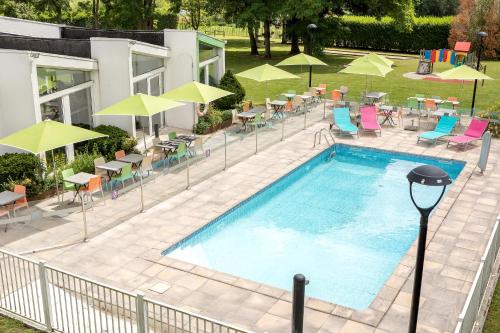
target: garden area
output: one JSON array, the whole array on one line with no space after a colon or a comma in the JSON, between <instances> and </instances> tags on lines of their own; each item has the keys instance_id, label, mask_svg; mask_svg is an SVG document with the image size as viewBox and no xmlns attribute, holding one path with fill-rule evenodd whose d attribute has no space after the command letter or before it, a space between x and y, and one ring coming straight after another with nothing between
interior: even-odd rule
<instances>
[{"instance_id":1,"label":"garden area","mask_svg":"<svg viewBox=\"0 0 500 333\"><path fill-rule=\"evenodd\" d=\"M23 153L17 153L5 154L0 156L0 192L6 190L12 190L15 184L26 186L27 196L29 200L40 200L55 195L55 180L53 176L53 155L55 158L55 166L58 171L57 178L60 185L63 178L61 170L72 168L75 173L81 172L94 173L94 159L101 156L108 160L114 159L114 153L119 150L123 150L127 153L134 152L138 140L130 137L127 132L117 127L108 125L100 125L93 129L94 131L108 135L108 137L75 144L75 158L72 162L67 163L64 148L56 149L54 155L47 153L45 161L33 154Z\"/></svg>"}]
</instances>

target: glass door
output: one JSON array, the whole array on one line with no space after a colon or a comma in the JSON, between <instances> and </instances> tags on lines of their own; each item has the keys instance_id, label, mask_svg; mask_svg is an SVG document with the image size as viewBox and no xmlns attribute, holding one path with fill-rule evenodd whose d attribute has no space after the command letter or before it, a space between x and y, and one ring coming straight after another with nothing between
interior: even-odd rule
<instances>
[{"instance_id":1,"label":"glass door","mask_svg":"<svg viewBox=\"0 0 500 333\"><path fill-rule=\"evenodd\" d=\"M162 86L161 75L159 74L148 78L148 83L149 95L154 96L159 96L162 92ZM161 112L152 116L150 120L150 125L153 130L152 136L154 133L154 126L157 125L160 127L164 126L163 125L163 113L165 112Z\"/></svg>"}]
</instances>

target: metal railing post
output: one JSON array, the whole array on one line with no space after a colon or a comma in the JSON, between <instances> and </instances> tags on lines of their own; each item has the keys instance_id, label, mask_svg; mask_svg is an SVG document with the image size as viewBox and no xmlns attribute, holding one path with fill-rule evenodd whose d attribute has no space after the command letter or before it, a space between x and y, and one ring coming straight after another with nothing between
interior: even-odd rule
<instances>
[{"instance_id":1,"label":"metal railing post","mask_svg":"<svg viewBox=\"0 0 500 333\"><path fill-rule=\"evenodd\" d=\"M255 127L255 154L257 154L258 150L258 125L256 122Z\"/></svg>"},{"instance_id":2,"label":"metal railing post","mask_svg":"<svg viewBox=\"0 0 500 333\"><path fill-rule=\"evenodd\" d=\"M308 108L306 105L304 113L304 128L303 128L305 131L306 127L306 123Z\"/></svg>"},{"instance_id":3,"label":"metal railing post","mask_svg":"<svg viewBox=\"0 0 500 333\"><path fill-rule=\"evenodd\" d=\"M292 326L291 333L302 333L303 331L304 308L305 296L305 287L308 283L304 275L300 274L296 274L293 278L293 292L292 315Z\"/></svg>"},{"instance_id":4,"label":"metal railing post","mask_svg":"<svg viewBox=\"0 0 500 333\"><path fill-rule=\"evenodd\" d=\"M186 173L187 177L187 185L186 189L189 189L190 187L190 178L189 161L189 157L186 157L187 169Z\"/></svg>"},{"instance_id":5,"label":"metal railing post","mask_svg":"<svg viewBox=\"0 0 500 333\"><path fill-rule=\"evenodd\" d=\"M39 278L40 282L41 290L42 303L46 329L47 332L52 332L51 313L51 306L48 289L49 287L47 281L46 269L44 260L38 263L39 274Z\"/></svg>"},{"instance_id":6,"label":"metal railing post","mask_svg":"<svg viewBox=\"0 0 500 333\"><path fill-rule=\"evenodd\" d=\"M137 328L137 333L146 333L146 329L145 324L146 320L145 316L144 301L144 294L142 293L137 293L136 300L136 308Z\"/></svg>"},{"instance_id":7,"label":"metal railing post","mask_svg":"<svg viewBox=\"0 0 500 333\"><path fill-rule=\"evenodd\" d=\"M283 114L282 122L282 126L281 141L285 140L284 139L284 135L285 119L285 115Z\"/></svg>"},{"instance_id":8,"label":"metal railing post","mask_svg":"<svg viewBox=\"0 0 500 333\"><path fill-rule=\"evenodd\" d=\"M227 166L227 133L228 132L224 131L224 169L222 170L226 170Z\"/></svg>"}]
</instances>

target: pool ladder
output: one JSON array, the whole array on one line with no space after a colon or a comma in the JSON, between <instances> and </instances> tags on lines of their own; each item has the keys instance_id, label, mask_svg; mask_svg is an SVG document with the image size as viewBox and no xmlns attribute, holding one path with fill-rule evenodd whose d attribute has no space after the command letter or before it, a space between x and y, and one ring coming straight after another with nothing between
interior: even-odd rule
<instances>
[{"instance_id":1,"label":"pool ladder","mask_svg":"<svg viewBox=\"0 0 500 333\"><path fill-rule=\"evenodd\" d=\"M314 141L313 148L315 148L317 144L321 144L322 136L325 140L329 146L334 148L332 152L330 153L329 158L330 158L336 155L336 145L335 147L336 142L332 132L325 128L323 128L314 133ZM332 143L330 143L330 141L325 133L326 131L329 135L332 141Z\"/></svg>"}]
</instances>

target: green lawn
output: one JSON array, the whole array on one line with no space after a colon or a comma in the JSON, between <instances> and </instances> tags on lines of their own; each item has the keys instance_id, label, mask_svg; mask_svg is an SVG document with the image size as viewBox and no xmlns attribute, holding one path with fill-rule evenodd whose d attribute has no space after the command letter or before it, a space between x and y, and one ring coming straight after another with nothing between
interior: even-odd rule
<instances>
[{"instance_id":1,"label":"green lawn","mask_svg":"<svg viewBox=\"0 0 500 333\"><path fill-rule=\"evenodd\" d=\"M2 316L0 316L0 332L5 333L33 333L42 332L37 330L26 327L25 325L18 321Z\"/></svg>"},{"instance_id":2,"label":"green lawn","mask_svg":"<svg viewBox=\"0 0 500 333\"><path fill-rule=\"evenodd\" d=\"M489 310L488 314L483 331L483 333L496 333L500 331L500 283L497 283L496 287Z\"/></svg>"},{"instance_id":3,"label":"green lawn","mask_svg":"<svg viewBox=\"0 0 500 333\"><path fill-rule=\"evenodd\" d=\"M455 84L406 79L402 74L415 71L419 60L395 60L395 69L384 78L376 77L368 78L369 86L372 80L372 91L383 91L389 93L390 103L395 104L401 104L405 102L407 97L420 93L428 95L437 95L442 97L455 96L461 100L464 107L470 106L472 96L473 84ZM365 76L342 74L337 74L343 64L349 63L354 57L335 55L326 55L320 58L330 66L326 67L317 67L313 69L313 86L322 83L326 83L329 91L344 85L350 87L349 99L358 100L365 85ZM289 46L280 44L276 41L272 46L273 59L269 60L249 55L248 40L235 38L228 40L226 48L226 68L231 70L235 73L266 63L275 64L288 56ZM239 79L247 91L247 98L257 104L262 104L266 96L274 97L288 89L292 89L300 92L307 90L308 80L307 67L292 66L282 68L303 77L299 80L270 81L266 92L266 85L245 79ZM476 107L481 110L489 106L492 102L500 100L500 62L484 61L487 66L487 74L496 80L485 82L484 86L479 86L476 101ZM436 63L435 72L440 72L451 68L450 64Z\"/></svg>"}]
</instances>

